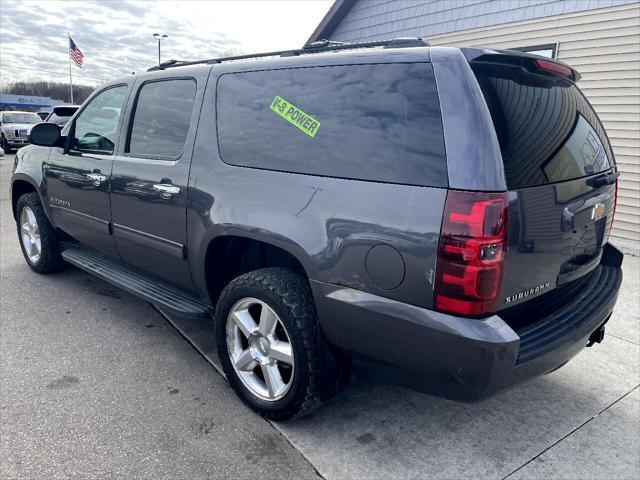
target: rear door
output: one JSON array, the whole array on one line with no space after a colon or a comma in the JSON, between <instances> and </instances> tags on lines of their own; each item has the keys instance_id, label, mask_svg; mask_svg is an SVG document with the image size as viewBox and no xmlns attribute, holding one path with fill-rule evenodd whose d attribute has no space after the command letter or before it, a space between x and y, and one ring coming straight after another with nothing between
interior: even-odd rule
<instances>
[{"instance_id":1,"label":"rear door","mask_svg":"<svg viewBox=\"0 0 640 480\"><path fill-rule=\"evenodd\" d=\"M518 57L516 64L500 63L500 56L495 56L488 61L476 61L471 64L489 109L500 145L509 196L509 220L508 245L501 294L501 308L512 306L583 277L597 266L613 220L616 195L616 176L612 151L606 134L594 110L576 85L570 79L575 75L568 67L546 61L538 64L535 59Z\"/></svg>"},{"instance_id":2,"label":"rear door","mask_svg":"<svg viewBox=\"0 0 640 480\"><path fill-rule=\"evenodd\" d=\"M186 215L186 197L193 141L199 109L193 107L198 103L198 82L206 82L206 76L197 79L191 76L161 78L143 82L136 86L136 96L128 116L128 132L126 141L119 155L115 158L111 180L111 197L113 232L119 255L126 264L144 270L180 287L191 288L191 280L187 260Z\"/></svg>"}]
</instances>

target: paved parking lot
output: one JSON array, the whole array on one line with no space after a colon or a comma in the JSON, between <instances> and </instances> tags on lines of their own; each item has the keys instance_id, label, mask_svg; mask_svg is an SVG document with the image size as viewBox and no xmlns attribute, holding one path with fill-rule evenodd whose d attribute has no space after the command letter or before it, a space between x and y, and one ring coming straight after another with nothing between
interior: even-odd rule
<instances>
[{"instance_id":1,"label":"paved parking lot","mask_svg":"<svg viewBox=\"0 0 640 480\"><path fill-rule=\"evenodd\" d=\"M640 478L640 349L639 258L625 258L623 291L603 344L586 350L561 370L476 405L458 404L394 386L371 365L356 364L353 385L307 418L273 425L245 408L206 359L215 359L206 325L171 318L178 330L150 305L72 268L51 276L37 276L28 269L20 253L10 212L8 183L13 155L0 159L0 478L124 477L129 478L325 478L329 479L448 478ZM179 332L185 334L205 356L200 355Z\"/></svg>"}]
</instances>

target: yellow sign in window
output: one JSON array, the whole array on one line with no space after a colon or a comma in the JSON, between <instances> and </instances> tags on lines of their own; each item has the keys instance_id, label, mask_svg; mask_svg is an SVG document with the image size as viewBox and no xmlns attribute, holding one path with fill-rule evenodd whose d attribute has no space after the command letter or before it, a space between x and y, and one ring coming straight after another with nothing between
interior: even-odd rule
<instances>
[{"instance_id":1,"label":"yellow sign in window","mask_svg":"<svg viewBox=\"0 0 640 480\"><path fill-rule=\"evenodd\" d=\"M276 96L271 104L270 109L308 135L313 138L316 134L320 126L320 122L310 116L300 109L281 97Z\"/></svg>"}]
</instances>

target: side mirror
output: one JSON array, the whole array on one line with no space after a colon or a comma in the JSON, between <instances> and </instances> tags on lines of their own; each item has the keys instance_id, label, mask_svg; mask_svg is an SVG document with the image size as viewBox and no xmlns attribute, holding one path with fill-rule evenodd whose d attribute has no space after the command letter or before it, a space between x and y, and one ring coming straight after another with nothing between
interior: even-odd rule
<instances>
[{"instance_id":1,"label":"side mirror","mask_svg":"<svg viewBox=\"0 0 640 480\"><path fill-rule=\"evenodd\" d=\"M51 147L54 146L62 146L60 131L60 129L58 125L51 123L40 123L33 126L29 135L30 141L34 145Z\"/></svg>"}]
</instances>

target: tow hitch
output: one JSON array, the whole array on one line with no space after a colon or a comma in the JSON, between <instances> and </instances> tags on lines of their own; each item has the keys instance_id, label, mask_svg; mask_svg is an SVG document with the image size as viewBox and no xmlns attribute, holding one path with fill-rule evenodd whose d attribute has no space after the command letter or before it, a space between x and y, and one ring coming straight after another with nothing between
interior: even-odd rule
<instances>
[{"instance_id":1,"label":"tow hitch","mask_svg":"<svg viewBox=\"0 0 640 480\"><path fill-rule=\"evenodd\" d=\"M592 346L596 343L600 343L603 341L605 333L605 325L603 324L596 330L590 335L588 342L587 347L591 347Z\"/></svg>"}]
</instances>

